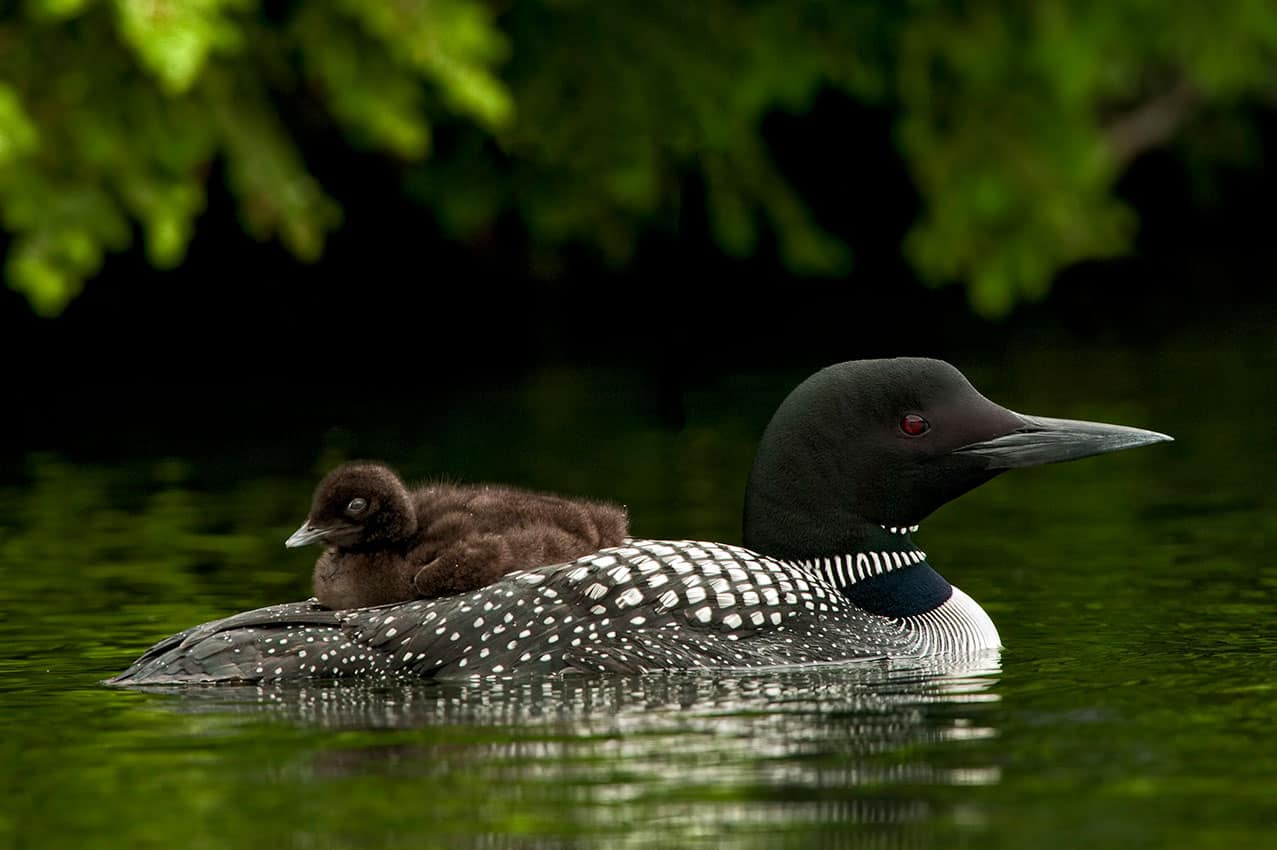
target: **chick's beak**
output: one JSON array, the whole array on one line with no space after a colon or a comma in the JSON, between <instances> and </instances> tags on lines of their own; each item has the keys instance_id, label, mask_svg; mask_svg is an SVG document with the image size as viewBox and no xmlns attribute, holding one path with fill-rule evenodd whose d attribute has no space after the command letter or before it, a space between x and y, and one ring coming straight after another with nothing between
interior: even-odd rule
<instances>
[{"instance_id":1,"label":"chick's beak","mask_svg":"<svg viewBox=\"0 0 1277 850\"><path fill-rule=\"evenodd\" d=\"M331 533L333 529L313 526L308 520L287 539L284 544L288 548L294 548L299 547L322 540Z\"/></svg>"}]
</instances>

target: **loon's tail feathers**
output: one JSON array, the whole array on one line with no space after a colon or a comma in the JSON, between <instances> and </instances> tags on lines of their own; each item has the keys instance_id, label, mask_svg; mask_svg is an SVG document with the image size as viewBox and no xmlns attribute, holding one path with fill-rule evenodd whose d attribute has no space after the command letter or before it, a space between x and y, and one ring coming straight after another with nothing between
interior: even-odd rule
<instances>
[{"instance_id":1,"label":"loon's tail feathers","mask_svg":"<svg viewBox=\"0 0 1277 850\"><path fill-rule=\"evenodd\" d=\"M285 603L244 612L189 628L157 643L120 674L103 682L108 685L168 684L219 681L257 681L267 677L282 678L288 674L297 675L301 666L310 655L304 648L307 637L314 639L314 634L307 634L290 647L288 641L293 634L312 632L340 635L342 622L341 613L322 608L312 601ZM272 675L277 668L288 667L275 675L267 676L267 665ZM278 640L277 647L269 646Z\"/></svg>"}]
</instances>

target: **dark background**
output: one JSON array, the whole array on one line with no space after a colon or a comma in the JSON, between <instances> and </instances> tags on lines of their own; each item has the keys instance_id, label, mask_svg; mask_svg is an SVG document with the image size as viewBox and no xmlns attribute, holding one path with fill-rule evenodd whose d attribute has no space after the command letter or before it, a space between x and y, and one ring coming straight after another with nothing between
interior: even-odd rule
<instances>
[{"instance_id":1,"label":"dark background","mask_svg":"<svg viewBox=\"0 0 1277 850\"><path fill-rule=\"evenodd\" d=\"M988 320L971 313L959 288L929 288L917 280L900 256L899 244L919 202L890 142L890 117L828 93L807 116L775 115L766 123L766 139L780 168L810 202L819 222L852 245L855 269L846 280L795 277L766 245L747 262L724 257L708 233L696 177L686 179L684 208L664 231L645 238L632 265L613 270L583 252L571 254L554 280L529 274L526 237L516 220L503 220L479 246L452 243L397 189L398 171L375 157L357 157L338 145L312 151L308 163L345 207L347 225L334 236L322 263L302 264L275 244L254 242L241 231L219 179L184 266L170 272L152 270L138 251L110 256L103 273L56 319L36 318L18 293L0 289L0 336L20 400L14 408L25 449L91 444L101 431L150 432L154 424L181 420L221 429L251 418L254 427L287 427L317 414L357 419L406 396L443 403L457 387L513 381L538 367L563 364L633 368L651 375L652 395L641 402L677 425L684 387L734 369L818 365L843 359L901 354L994 358L1014 340L1149 343L1191 324L1215 326L1225 335L1236 321L1271 315L1273 270L1268 211L1274 186L1270 168L1217 175L1217 191L1207 204L1194 194L1182 162L1165 150L1150 152L1132 164L1118 189L1141 216L1137 252L1125 259L1086 263L1066 270L1045 300L1018 306L1006 320ZM876 200L872 205L846 203L823 175L850 163L852 182ZM1272 116L1262 115L1265 145L1277 143Z\"/></svg>"}]
</instances>

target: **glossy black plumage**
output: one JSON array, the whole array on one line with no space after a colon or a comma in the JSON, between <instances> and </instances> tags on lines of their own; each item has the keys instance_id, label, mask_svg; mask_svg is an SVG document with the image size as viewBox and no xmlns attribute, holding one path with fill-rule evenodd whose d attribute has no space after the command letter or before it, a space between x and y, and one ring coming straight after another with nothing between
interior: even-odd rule
<instances>
[{"instance_id":1,"label":"glossy black plumage","mask_svg":"<svg viewBox=\"0 0 1277 850\"><path fill-rule=\"evenodd\" d=\"M628 534L626 511L608 503L567 498L505 486L433 483L409 489L392 469L380 463L359 462L342 465L327 475L316 488L309 517L286 544L292 546L318 541L326 546L314 569L314 593L321 605L333 609L357 608L462 593L487 585L508 572L567 561L621 543Z\"/></svg>"}]
</instances>

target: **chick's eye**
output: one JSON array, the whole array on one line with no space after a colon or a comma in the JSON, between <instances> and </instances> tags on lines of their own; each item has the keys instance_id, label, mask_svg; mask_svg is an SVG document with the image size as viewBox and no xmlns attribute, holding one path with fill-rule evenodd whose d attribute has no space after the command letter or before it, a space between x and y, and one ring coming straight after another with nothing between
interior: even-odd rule
<instances>
[{"instance_id":1,"label":"chick's eye","mask_svg":"<svg viewBox=\"0 0 1277 850\"><path fill-rule=\"evenodd\" d=\"M916 414L905 414L900 421L900 428L903 433L912 437L920 436L929 431L931 426L927 420L921 416Z\"/></svg>"},{"instance_id":2,"label":"chick's eye","mask_svg":"<svg viewBox=\"0 0 1277 850\"><path fill-rule=\"evenodd\" d=\"M367 503L365 499L360 497L356 497L349 502L345 511L350 514L357 514L361 512L367 507Z\"/></svg>"}]
</instances>

